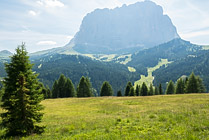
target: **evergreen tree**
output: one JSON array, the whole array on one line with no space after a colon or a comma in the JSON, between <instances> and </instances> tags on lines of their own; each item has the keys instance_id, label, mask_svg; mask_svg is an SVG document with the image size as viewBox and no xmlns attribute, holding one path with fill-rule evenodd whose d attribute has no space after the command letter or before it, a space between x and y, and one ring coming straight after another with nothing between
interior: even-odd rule
<instances>
[{"instance_id":1,"label":"evergreen tree","mask_svg":"<svg viewBox=\"0 0 209 140\"><path fill-rule=\"evenodd\" d=\"M92 94L94 93L94 90L90 81L89 77L86 77L86 81L90 89L90 95L89 93L88 97L92 97L96 95Z\"/></svg>"},{"instance_id":2,"label":"evergreen tree","mask_svg":"<svg viewBox=\"0 0 209 140\"><path fill-rule=\"evenodd\" d=\"M39 89L37 90L41 89L39 90L43 90L41 91L44 96L44 99L47 99L47 90L44 86L43 83L39 83Z\"/></svg>"},{"instance_id":3,"label":"evergreen tree","mask_svg":"<svg viewBox=\"0 0 209 140\"><path fill-rule=\"evenodd\" d=\"M56 79L55 81L52 88L52 98L58 98L59 97L58 92L58 81Z\"/></svg>"},{"instance_id":4,"label":"evergreen tree","mask_svg":"<svg viewBox=\"0 0 209 140\"><path fill-rule=\"evenodd\" d=\"M136 87L136 91L134 92L136 92L136 96L140 96L140 86L138 84Z\"/></svg>"},{"instance_id":5,"label":"evergreen tree","mask_svg":"<svg viewBox=\"0 0 209 140\"><path fill-rule=\"evenodd\" d=\"M155 88L155 95L159 95L159 91L157 85Z\"/></svg>"},{"instance_id":6,"label":"evergreen tree","mask_svg":"<svg viewBox=\"0 0 209 140\"><path fill-rule=\"evenodd\" d=\"M206 91L206 89L203 83L203 80L198 76L196 76L197 81L198 85L198 93L205 93Z\"/></svg>"},{"instance_id":7,"label":"evergreen tree","mask_svg":"<svg viewBox=\"0 0 209 140\"><path fill-rule=\"evenodd\" d=\"M177 81L175 93L178 94L183 94L184 92L184 87L185 89L184 84L184 82L182 78L178 79Z\"/></svg>"},{"instance_id":8,"label":"evergreen tree","mask_svg":"<svg viewBox=\"0 0 209 140\"><path fill-rule=\"evenodd\" d=\"M186 93L198 93L198 87L199 89L198 85L198 82L196 78L194 73L192 72L188 79L186 86Z\"/></svg>"},{"instance_id":9,"label":"evergreen tree","mask_svg":"<svg viewBox=\"0 0 209 140\"><path fill-rule=\"evenodd\" d=\"M125 91L125 96L129 96L129 93L132 86L132 83L129 81L127 84Z\"/></svg>"},{"instance_id":10,"label":"evergreen tree","mask_svg":"<svg viewBox=\"0 0 209 140\"><path fill-rule=\"evenodd\" d=\"M162 85L160 83L159 88L159 95L163 95L164 94L163 91Z\"/></svg>"},{"instance_id":11,"label":"evergreen tree","mask_svg":"<svg viewBox=\"0 0 209 140\"><path fill-rule=\"evenodd\" d=\"M80 80L79 84L77 88L77 97L91 97L91 90L87 81L86 80L86 79L83 75Z\"/></svg>"},{"instance_id":12,"label":"evergreen tree","mask_svg":"<svg viewBox=\"0 0 209 140\"><path fill-rule=\"evenodd\" d=\"M106 82L103 82L102 88L101 86L100 96L113 96L113 91L111 85L110 86L109 82L105 81Z\"/></svg>"},{"instance_id":13,"label":"evergreen tree","mask_svg":"<svg viewBox=\"0 0 209 140\"><path fill-rule=\"evenodd\" d=\"M57 86L58 90L56 91L58 91L57 96L58 94L58 98L68 97L67 96L66 89L65 88L67 79L66 78L63 74L61 74L58 80L58 85Z\"/></svg>"},{"instance_id":14,"label":"evergreen tree","mask_svg":"<svg viewBox=\"0 0 209 140\"><path fill-rule=\"evenodd\" d=\"M76 95L75 89L73 84L71 80L69 79L71 78L67 78L65 85L65 97L75 97Z\"/></svg>"},{"instance_id":15,"label":"evergreen tree","mask_svg":"<svg viewBox=\"0 0 209 140\"><path fill-rule=\"evenodd\" d=\"M148 92L149 96L155 95L154 94L154 92L152 83L151 82L149 89L149 94Z\"/></svg>"},{"instance_id":16,"label":"evergreen tree","mask_svg":"<svg viewBox=\"0 0 209 140\"><path fill-rule=\"evenodd\" d=\"M47 93L47 97L45 98L52 98L52 93L48 85L46 87Z\"/></svg>"},{"instance_id":17,"label":"evergreen tree","mask_svg":"<svg viewBox=\"0 0 209 140\"><path fill-rule=\"evenodd\" d=\"M40 86L37 76L32 70L32 65L29 60L29 55L28 57L26 51L24 43L16 49L16 53L11 57L11 61L9 64L5 64L5 69L7 73L7 77L4 80L4 93L2 97L2 102L1 106L5 111L1 113L2 121L2 126L6 128L7 135L12 136L24 135L28 135L32 133L40 133L44 131L44 127L38 126L37 123L41 122L42 117L43 113L39 112L44 108L39 104L43 99L43 94L41 93L42 89L38 87Z\"/></svg>"},{"instance_id":18,"label":"evergreen tree","mask_svg":"<svg viewBox=\"0 0 209 140\"><path fill-rule=\"evenodd\" d=\"M134 87L131 87L130 91L129 92L129 96L136 96L135 92Z\"/></svg>"},{"instance_id":19,"label":"evergreen tree","mask_svg":"<svg viewBox=\"0 0 209 140\"><path fill-rule=\"evenodd\" d=\"M117 93L117 96L120 97L122 96L122 93L120 89Z\"/></svg>"},{"instance_id":20,"label":"evergreen tree","mask_svg":"<svg viewBox=\"0 0 209 140\"><path fill-rule=\"evenodd\" d=\"M166 94L174 94L175 90L175 88L174 84L172 80L170 80L167 86L166 90Z\"/></svg>"},{"instance_id":21,"label":"evergreen tree","mask_svg":"<svg viewBox=\"0 0 209 140\"><path fill-rule=\"evenodd\" d=\"M148 94L148 89L146 84L145 83L144 81L141 88L141 96L147 96Z\"/></svg>"}]
</instances>

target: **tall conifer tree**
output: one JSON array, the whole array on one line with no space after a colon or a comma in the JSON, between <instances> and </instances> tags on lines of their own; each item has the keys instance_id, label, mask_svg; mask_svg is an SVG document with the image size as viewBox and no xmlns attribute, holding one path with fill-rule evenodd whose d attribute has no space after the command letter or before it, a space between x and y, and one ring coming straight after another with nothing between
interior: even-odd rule
<instances>
[{"instance_id":1,"label":"tall conifer tree","mask_svg":"<svg viewBox=\"0 0 209 140\"><path fill-rule=\"evenodd\" d=\"M122 93L120 89L117 93L117 96L120 97L122 96Z\"/></svg>"},{"instance_id":2,"label":"tall conifer tree","mask_svg":"<svg viewBox=\"0 0 209 140\"><path fill-rule=\"evenodd\" d=\"M88 97L92 97L96 95L94 95L94 90L90 81L89 77L87 77L85 78L89 88L90 88L90 92L88 96Z\"/></svg>"},{"instance_id":3,"label":"tall conifer tree","mask_svg":"<svg viewBox=\"0 0 209 140\"><path fill-rule=\"evenodd\" d=\"M89 83L87 82L85 77L83 75L80 80L79 84L77 88L77 97L91 97L91 90L89 86Z\"/></svg>"},{"instance_id":4,"label":"tall conifer tree","mask_svg":"<svg viewBox=\"0 0 209 140\"><path fill-rule=\"evenodd\" d=\"M148 89L146 84L145 83L144 81L141 88L141 96L148 96Z\"/></svg>"},{"instance_id":5,"label":"tall conifer tree","mask_svg":"<svg viewBox=\"0 0 209 140\"><path fill-rule=\"evenodd\" d=\"M147 95L151 96L154 95L154 92L152 83L151 82L149 89L149 94Z\"/></svg>"},{"instance_id":6,"label":"tall conifer tree","mask_svg":"<svg viewBox=\"0 0 209 140\"><path fill-rule=\"evenodd\" d=\"M136 87L136 91L134 92L136 92L136 96L140 96L140 86L138 84Z\"/></svg>"},{"instance_id":7,"label":"tall conifer tree","mask_svg":"<svg viewBox=\"0 0 209 140\"><path fill-rule=\"evenodd\" d=\"M205 93L206 91L206 89L203 83L203 80L198 76L196 76L197 81L198 85L198 93Z\"/></svg>"},{"instance_id":8,"label":"tall conifer tree","mask_svg":"<svg viewBox=\"0 0 209 140\"><path fill-rule=\"evenodd\" d=\"M4 80L4 86L5 90L2 99L2 103L1 107L6 111L1 114L2 120L2 124L6 129L7 135L15 136L20 135L28 135L32 133L39 133L43 132L44 128L45 127L36 125L41 121L43 115L40 111L44 108L39 104L43 99L43 94L41 93L42 89L40 87L39 81L37 80L37 76L32 70L32 65L29 60L29 55L28 57L26 51L24 43L16 49L16 53L11 57L11 61L9 64L5 64L5 69L7 73L7 77Z\"/></svg>"},{"instance_id":9,"label":"tall conifer tree","mask_svg":"<svg viewBox=\"0 0 209 140\"><path fill-rule=\"evenodd\" d=\"M58 80L58 85L57 86L58 90L57 88L58 94L57 92L58 96L58 97L62 98L67 96L66 93L67 95L66 91L65 87L66 89L65 85L66 87L66 81L67 81L66 77L62 74L61 74Z\"/></svg>"},{"instance_id":10,"label":"tall conifer tree","mask_svg":"<svg viewBox=\"0 0 209 140\"><path fill-rule=\"evenodd\" d=\"M110 86L109 82L105 81L106 82L103 82L102 88L101 86L100 96L113 96L113 91L111 85Z\"/></svg>"},{"instance_id":11,"label":"tall conifer tree","mask_svg":"<svg viewBox=\"0 0 209 140\"><path fill-rule=\"evenodd\" d=\"M131 87L130 91L129 92L129 96L136 96L135 92L134 87Z\"/></svg>"},{"instance_id":12,"label":"tall conifer tree","mask_svg":"<svg viewBox=\"0 0 209 140\"><path fill-rule=\"evenodd\" d=\"M166 90L166 94L174 94L175 90L175 88L174 84L172 80L170 80L167 86Z\"/></svg>"},{"instance_id":13,"label":"tall conifer tree","mask_svg":"<svg viewBox=\"0 0 209 140\"><path fill-rule=\"evenodd\" d=\"M199 86L198 88L198 82L194 73L192 72L188 79L186 86L186 93L198 93L199 89L198 91Z\"/></svg>"},{"instance_id":14,"label":"tall conifer tree","mask_svg":"<svg viewBox=\"0 0 209 140\"><path fill-rule=\"evenodd\" d=\"M184 82L182 78L178 79L177 81L175 93L178 94L183 94L184 92L184 87L185 89L184 84Z\"/></svg>"},{"instance_id":15,"label":"tall conifer tree","mask_svg":"<svg viewBox=\"0 0 209 140\"><path fill-rule=\"evenodd\" d=\"M76 95L75 89L73 84L71 80L69 79L71 78L67 78L65 85L65 97L75 97Z\"/></svg>"},{"instance_id":16,"label":"tall conifer tree","mask_svg":"<svg viewBox=\"0 0 209 140\"><path fill-rule=\"evenodd\" d=\"M159 95L163 95L164 94L161 82L159 86L159 87L158 91L159 89Z\"/></svg>"},{"instance_id":17,"label":"tall conifer tree","mask_svg":"<svg viewBox=\"0 0 209 140\"><path fill-rule=\"evenodd\" d=\"M155 95L159 95L159 91L157 86L155 86L155 93L154 91Z\"/></svg>"},{"instance_id":18,"label":"tall conifer tree","mask_svg":"<svg viewBox=\"0 0 209 140\"><path fill-rule=\"evenodd\" d=\"M58 82L59 81L55 80L52 88L52 98L58 98L59 97L58 92Z\"/></svg>"},{"instance_id":19,"label":"tall conifer tree","mask_svg":"<svg viewBox=\"0 0 209 140\"><path fill-rule=\"evenodd\" d=\"M125 96L129 96L129 93L132 86L132 83L129 81L127 84L125 91Z\"/></svg>"}]
</instances>

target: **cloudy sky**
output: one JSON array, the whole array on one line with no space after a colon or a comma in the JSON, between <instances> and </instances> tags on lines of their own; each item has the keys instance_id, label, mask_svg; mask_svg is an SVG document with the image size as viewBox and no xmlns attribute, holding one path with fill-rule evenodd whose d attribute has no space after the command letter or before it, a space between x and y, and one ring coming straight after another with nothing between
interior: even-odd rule
<instances>
[{"instance_id":1,"label":"cloudy sky","mask_svg":"<svg viewBox=\"0 0 209 140\"><path fill-rule=\"evenodd\" d=\"M13 52L17 46L23 42L26 42L28 52L33 52L46 49L63 46L68 43L75 34L78 31L83 18L87 13L91 12L95 9L100 8L113 8L122 6L124 4L131 4L142 0L0 0L0 50L8 50ZM207 0L200 0L202 1L194 0L152 0L157 4L162 6L164 10L164 14L166 14L172 19L173 23L177 28L178 32L183 39L190 41L193 43L205 45L205 44L209 44L209 7L208 9L209 1Z\"/></svg>"}]
</instances>

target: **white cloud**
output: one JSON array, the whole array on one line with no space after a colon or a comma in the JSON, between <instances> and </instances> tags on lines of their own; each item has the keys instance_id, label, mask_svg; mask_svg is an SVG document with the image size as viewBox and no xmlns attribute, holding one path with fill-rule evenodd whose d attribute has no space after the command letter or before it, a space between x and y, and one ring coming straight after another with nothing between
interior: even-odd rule
<instances>
[{"instance_id":1,"label":"white cloud","mask_svg":"<svg viewBox=\"0 0 209 140\"><path fill-rule=\"evenodd\" d=\"M51 7L51 8L56 7L64 7L65 6L61 1L57 0L40 0L42 1L37 1L37 5L38 4L42 6L44 6L48 8Z\"/></svg>"},{"instance_id":2,"label":"white cloud","mask_svg":"<svg viewBox=\"0 0 209 140\"><path fill-rule=\"evenodd\" d=\"M32 10L31 9L28 13L33 16L36 16L38 14L34 11Z\"/></svg>"},{"instance_id":3,"label":"white cloud","mask_svg":"<svg viewBox=\"0 0 209 140\"><path fill-rule=\"evenodd\" d=\"M37 1L36 3L42 6L43 5L45 4L41 1Z\"/></svg>"},{"instance_id":4,"label":"white cloud","mask_svg":"<svg viewBox=\"0 0 209 140\"><path fill-rule=\"evenodd\" d=\"M209 35L209 30L204 30L206 31L199 31L187 33L183 33L182 32L181 37L187 39L200 36Z\"/></svg>"},{"instance_id":5,"label":"white cloud","mask_svg":"<svg viewBox=\"0 0 209 140\"><path fill-rule=\"evenodd\" d=\"M39 45L55 45L58 44L54 41L40 41L36 44Z\"/></svg>"}]
</instances>

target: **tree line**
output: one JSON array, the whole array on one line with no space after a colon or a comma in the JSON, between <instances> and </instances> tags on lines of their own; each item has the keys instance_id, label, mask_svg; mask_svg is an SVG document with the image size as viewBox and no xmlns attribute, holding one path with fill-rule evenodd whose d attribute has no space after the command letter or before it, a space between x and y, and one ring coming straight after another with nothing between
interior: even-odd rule
<instances>
[{"instance_id":1,"label":"tree line","mask_svg":"<svg viewBox=\"0 0 209 140\"><path fill-rule=\"evenodd\" d=\"M171 94L175 94L194 93L205 93L206 91L206 89L201 78L198 76L194 76L196 75L192 72L189 77L184 79L182 78L178 79L175 85L171 79L167 85L165 92L164 91L161 84L158 85L160 86L155 86L155 87L151 84L150 83L149 87L144 83L143 83L140 88L140 85L137 85L135 89L131 82L128 82L125 91L124 96L145 96L160 95ZM122 96L121 91L117 91L117 96Z\"/></svg>"},{"instance_id":2,"label":"tree line","mask_svg":"<svg viewBox=\"0 0 209 140\"><path fill-rule=\"evenodd\" d=\"M125 88L124 95L121 90L117 90L117 96L148 96L157 95L174 94L195 93L205 93L206 91L205 87L202 80L199 76L194 76L196 75L192 72L190 76L186 78L181 78L177 80L176 85L171 79L170 81L167 85L165 92L160 83L159 86L153 86L152 84L148 85L147 86L145 82L144 81L142 85L136 85L135 88L130 81L127 84ZM44 90L46 95L45 97L48 98L55 98L76 97L83 97L104 96L113 96L114 92L111 85L108 81L104 81L101 87L99 95L96 92L92 86L92 85L89 78L87 77L82 76L78 85L75 89L74 85L70 79L61 74L58 80L55 80L54 84L53 85L51 94L49 89Z\"/></svg>"}]
</instances>

